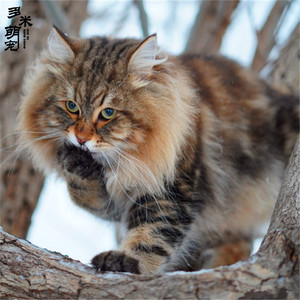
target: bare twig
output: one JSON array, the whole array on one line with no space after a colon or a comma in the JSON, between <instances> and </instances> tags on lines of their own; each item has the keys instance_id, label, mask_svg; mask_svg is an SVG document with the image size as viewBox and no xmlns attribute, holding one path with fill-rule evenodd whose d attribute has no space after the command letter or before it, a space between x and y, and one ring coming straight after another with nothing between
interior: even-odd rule
<instances>
[{"instance_id":1,"label":"bare twig","mask_svg":"<svg viewBox=\"0 0 300 300\"><path fill-rule=\"evenodd\" d=\"M282 23L283 18L285 13L288 9L293 0L280 0L275 3L263 27L257 34L257 46L253 61L251 66L253 70L260 71L265 65L268 57L271 51L275 44L275 38L279 28Z\"/></svg>"},{"instance_id":2,"label":"bare twig","mask_svg":"<svg viewBox=\"0 0 300 300\"><path fill-rule=\"evenodd\" d=\"M128 19L132 5L132 3L130 2L124 2L123 5L122 10L119 14L117 19L114 25L114 27L112 31L111 32L112 36L114 36L118 35L119 31L124 27L124 25Z\"/></svg>"},{"instance_id":3,"label":"bare twig","mask_svg":"<svg viewBox=\"0 0 300 300\"><path fill-rule=\"evenodd\" d=\"M135 0L133 1L137 8L139 12L140 21L144 37L148 37L149 35L148 17L145 10L143 0Z\"/></svg>"}]
</instances>

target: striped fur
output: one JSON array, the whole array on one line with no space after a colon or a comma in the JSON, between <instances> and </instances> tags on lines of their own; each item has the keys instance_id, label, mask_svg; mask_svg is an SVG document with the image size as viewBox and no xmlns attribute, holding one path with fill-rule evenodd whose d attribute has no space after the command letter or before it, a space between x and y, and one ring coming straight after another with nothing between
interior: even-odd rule
<instances>
[{"instance_id":1,"label":"striped fur","mask_svg":"<svg viewBox=\"0 0 300 300\"><path fill-rule=\"evenodd\" d=\"M258 233L260 226L268 220L278 192L285 164L299 130L298 99L274 89L251 73L226 58L214 56L188 55L169 57L158 48L155 34L144 41L98 37L82 40L70 38L55 30L49 41L49 49L44 52L33 68L32 74L25 84L25 94L20 108L19 127L21 134L20 148L26 147L38 167L46 172L56 172L66 180L71 197L75 203L96 215L123 224L124 237L119 250L101 253L92 260L93 266L103 271L126 271L136 273L149 273L179 270L190 270L232 263L249 255L252 240ZM108 108L113 109L117 112L110 120L102 117L103 111ZM72 101L77 108L77 113L69 112L66 101Z\"/></svg>"}]
</instances>

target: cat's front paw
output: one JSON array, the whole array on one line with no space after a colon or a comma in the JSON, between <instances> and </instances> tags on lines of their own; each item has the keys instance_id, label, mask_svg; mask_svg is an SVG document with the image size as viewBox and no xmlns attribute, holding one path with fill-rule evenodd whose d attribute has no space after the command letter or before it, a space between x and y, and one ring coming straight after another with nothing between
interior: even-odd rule
<instances>
[{"instance_id":1,"label":"cat's front paw","mask_svg":"<svg viewBox=\"0 0 300 300\"><path fill-rule=\"evenodd\" d=\"M97 162L93 158L89 152L74 146L70 145L65 145L57 151L57 157L63 170L76 175L84 179L98 179L101 175L103 171L103 167Z\"/></svg>"},{"instance_id":2,"label":"cat's front paw","mask_svg":"<svg viewBox=\"0 0 300 300\"><path fill-rule=\"evenodd\" d=\"M97 255L92 259L92 264L96 270L102 271L123 272L128 272L138 274L140 274L139 265L139 264L138 260L127 255L123 252L119 251L107 251L109 252L104 252Z\"/></svg>"}]
</instances>

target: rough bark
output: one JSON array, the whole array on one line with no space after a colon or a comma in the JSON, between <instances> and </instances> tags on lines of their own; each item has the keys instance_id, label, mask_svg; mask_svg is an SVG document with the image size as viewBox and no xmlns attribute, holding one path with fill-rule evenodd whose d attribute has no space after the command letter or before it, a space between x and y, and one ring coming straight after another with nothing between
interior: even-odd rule
<instances>
[{"instance_id":1,"label":"rough bark","mask_svg":"<svg viewBox=\"0 0 300 300\"><path fill-rule=\"evenodd\" d=\"M239 0L232 0L230 1L202 1L200 6L199 11L189 37L185 51L188 53L192 52L203 53L207 53L217 52L219 49L225 32L227 28L231 21L231 17L233 13L239 2Z\"/></svg>"},{"instance_id":2,"label":"rough bark","mask_svg":"<svg viewBox=\"0 0 300 300\"><path fill-rule=\"evenodd\" d=\"M38 0L33 1L24 1L21 10L22 15L31 16L33 26L29 28L30 32L29 39L26 44L26 49L22 49L22 39L20 42L20 49L17 51L3 51L0 55L1 72L0 75L0 124L1 128L0 133L0 153L1 157L0 172L1 176L0 187L0 223L6 231L16 236L24 238L30 225L31 217L38 200L39 195L43 185L44 178L34 170L31 162L20 156L15 152L17 143L17 135L15 134L17 113L20 100L23 79L26 74L26 69L32 62L45 45L46 41L52 22L48 23ZM81 1L74 5L69 5L71 1L64 1L65 13L71 21L70 26L77 34L79 30L79 26L86 16L86 7L87 1Z\"/></svg>"},{"instance_id":3,"label":"rough bark","mask_svg":"<svg viewBox=\"0 0 300 300\"><path fill-rule=\"evenodd\" d=\"M299 181L300 171L298 167L300 162L299 139L289 164L268 232L257 254L244 261L230 266L190 273L180 272L156 275L107 274L95 274L93 269L58 253L50 252L36 247L25 241L14 237L0 230L0 297L41 298L55 298L64 299L69 298L100 299L204 299L294 299L299 297L299 248L300 244L299 231L299 216L300 212L299 201Z\"/></svg>"}]
</instances>

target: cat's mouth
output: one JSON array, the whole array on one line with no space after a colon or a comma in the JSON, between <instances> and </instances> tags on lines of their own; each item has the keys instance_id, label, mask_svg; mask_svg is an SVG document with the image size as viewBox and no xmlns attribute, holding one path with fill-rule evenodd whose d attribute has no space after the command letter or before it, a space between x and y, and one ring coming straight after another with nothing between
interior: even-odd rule
<instances>
[{"instance_id":1,"label":"cat's mouth","mask_svg":"<svg viewBox=\"0 0 300 300\"><path fill-rule=\"evenodd\" d=\"M93 149L89 149L87 146L83 145L79 146L74 146L85 152L92 158L97 161L101 160L102 154L103 156L103 151L99 150L97 151Z\"/></svg>"},{"instance_id":2,"label":"cat's mouth","mask_svg":"<svg viewBox=\"0 0 300 300\"><path fill-rule=\"evenodd\" d=\"M99 155L99 152L94 151L89 149L87 146L83 145L79 147L77 147L86 152L87 152L87 153L90 157L95 158Z\"/></svg>"},{"instance_id":3,"label":"cat's mouth","mask_svg":"<svg viewBox=\"0 0 300 300\"><path fill-rule=\"evenodd\" d=\"M68 140L73 146L86 152L91 156L94 157L101 156L101 153L106 152L112 149L112 145L110 143L102 141L101 143L95 143L94 141L90 140L82 144L78 142L78 139L73 135L69 135L68 138Z\"/></svg>"}]
</instances>

